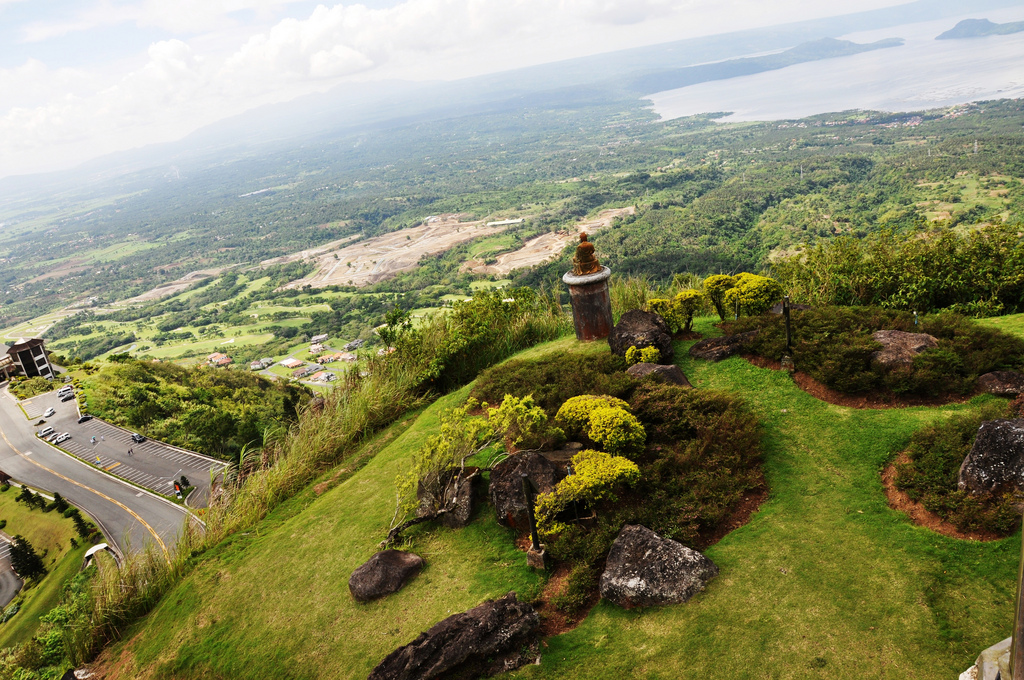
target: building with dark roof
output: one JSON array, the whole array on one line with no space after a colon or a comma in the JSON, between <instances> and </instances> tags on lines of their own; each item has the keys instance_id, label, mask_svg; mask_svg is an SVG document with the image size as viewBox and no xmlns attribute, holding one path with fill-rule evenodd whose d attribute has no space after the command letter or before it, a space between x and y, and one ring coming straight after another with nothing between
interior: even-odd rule
<instances>
[{"instance_id":1,"label":"building with dark roof","mask_svg":"<svg viewBox=\"0 0 1024 680\"><path fill-rule=\"evenodd\" d=\"M33 377L40 376L51 379L55 376L55 372L45 352L43 338L36 338L26 339L22 338L9 345L0 344L0 374L5 378L15 375L23 375L27 377Z\"/></svg>"}]
</instances>

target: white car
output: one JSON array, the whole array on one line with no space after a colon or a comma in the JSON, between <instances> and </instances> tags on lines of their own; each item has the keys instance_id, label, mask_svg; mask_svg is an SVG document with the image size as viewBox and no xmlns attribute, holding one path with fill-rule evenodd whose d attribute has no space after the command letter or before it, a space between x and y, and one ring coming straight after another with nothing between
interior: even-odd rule
<instances>
[{"instance_id":1,"label":"white car","mask_svg":"<svg viewBox=\"0 0 1024 680\"><path fill-rule=\"evenodd\" d=\"M48 437L54 433L53 428L48 426L39 432L37 436L41 438L45 438Z\"/></svg>"},{"instance_id":2,"label":"white car","mask_svg":"<svg viewBox=\"0 0 1024 680\"><path fill-rule=\"evenodd\" d=\"M55 440L54 444L59 444L71 438L71 435L66 432L62 434Z\"/></svg>"},{"instance_id":3,"label":"white car","mask_svg":"<svg viewBox=\"0 0 1024 680\"><path fill-rule=\"evenodd\" d=\"M44 418L48 418L54 415L55 414L55 410L52 406L44 412L43 416Z\"/></svg>"}]
</instances>

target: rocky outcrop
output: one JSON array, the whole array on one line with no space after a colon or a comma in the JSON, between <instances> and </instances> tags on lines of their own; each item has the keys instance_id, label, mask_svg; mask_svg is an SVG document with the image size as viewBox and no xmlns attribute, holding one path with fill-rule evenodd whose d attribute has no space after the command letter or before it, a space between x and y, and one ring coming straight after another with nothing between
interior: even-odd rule
<instances>
[{"instance_id":1,"label":"rocky outcrop","mask_svg":"<svg viewBox=\"0 0 1024 680\"><path fill-rule=\"evenodd\" d=\"M692 387L688 380L679 367L675 365L663 365L651 363L638 363L628 368L626 372L631 376L637 379L641 379L649 377L654 380L670 383L686 387Z\"/></svg>"},{"instance_id":2,"label":"rocky outcrop","mask_svg":"<svg viewBox=\"0 0 1024 680\"><path fill-rule=\"evenodd\" d=\"M689 349L689 353L692 357L716 362L743 351L749 343L753 341L757 334L756 330L738 334L705 339L696 343Z\"/></svg>"},{"instance_id":3,"label":"rocky outcrop","mask_svg":"<svg viewBox=\"0 0 1024 680\"><path fill-rule=\"evenodd\" d=\"M717 566L702 554L670 539L664 538L647 528L639 525L627 525L621 530L608 555L605 569L600 578L600 596L625 608L683 603L702 590L710 579L718 574Z\"/></svg>"},{"instance_id":4,"label":"rocky outcrop","mask_svg":"<svg viewBox=\"0 0 1024 680\"><path fill-rule=\"evenodd\" d=\"M368 680L430 680L436 678L456 680L484 677L515 669L539 659L538 642L539 617L531 606L516 599L516 594L512 592L501 598L486 602L470 610L447 618L420 635L414 641L390 653L370 674Z\"/></svg>"},{"instance_id":5,"label":"rocky outcrop","mask_svg":"<svg viewBox=\"0 0 1024 680\"><path fill-rule=\"evenodd\" d=\"M962 463L958 477L958 488L976 494L986 494L997 493L1011 488L1024 489L1024 419L1016 420L997 419L985 422L980 426L972 448Z\"/></svg>"},{"instance_id":6,"label":"rocky outcrop","mask_svg":"<svg viewBox=\"0 0 1024 680\"><path fill-rule=\"evenodd\" d=\"M413 553L395 550L385 550L377 553L352 573L349 580L349 588L352 595L357 601L366 602L394 593L401 589L407 581L419 573L424 563L421 557Z\"/></svg>"},{"instance_id":7,"label":"rocky outcrop","mask_svg":"<svg viewBox=\"0 0 1024 680\"><path fill-rule=\"evenodd\" d=\"M552 492L558 482L565 477L565 471L540 453L529 452L512 455L493 467L491 472L489 494L500 524L522 531L530 530L526 504L522 488L521 475L525 473L532 484L536 494Z\"/></svg>"},{"instance_id":8,"label":"rocky outcrop","mask_svg":"<svg viewBox=\"0 0 1024 680\"><path fill-rule=\"evenodd\" d=\"M425 489L420 482L417 494L420 504L417 514L420 518L431 515L439 508L448 510L439 516L443 525L450 528L462 528L468 525L472 518L475 493L482 479L479 468L466 466L464 469L452 468L443 486L443 497L439 499Z\"/></svg>"},{"instance_id":9,"label":"rocky outcrop","mask_svg":"<svg viewBox=\"0 0 1024 680\"><path fill-rule=\"evenodd\" d=\"M614 327L609 337L609 344L612 352L620 356L625 356L627 350L632 346L641 349L647 347L655 347L660 351L662 361L670 361L673 357L673 351L671 333L665 321L657 314L640 310L632 310L625 313Z\"/></svg>"},{"instance_id":10,"label":"rocky outcrop","mask_svg":"<svg viewBox=\"0 0 1024 680\"><path fill-rule=\"evenodd\" d=\"M998 396L1012 397L1021 394L1024 390L1024 375L1013 371L995 371L983 375L978 378L978 387L985 392Z\"/></svg>"},{"instance_id":11,"label":"rocky outcrop","mask_svg":"<svg viewBox=\"0 0 1024 680\"><path fill-rule=\"evenodd\" d=\"M904 366L912 366L915 357L927 349L937 347L938 343L936 337L922 333L911 333L895 330L880 330L872 333L872 338L883 346L882 350L877 351L872 354L873 361L888 369Z\"/></svg>"}]
</instances>

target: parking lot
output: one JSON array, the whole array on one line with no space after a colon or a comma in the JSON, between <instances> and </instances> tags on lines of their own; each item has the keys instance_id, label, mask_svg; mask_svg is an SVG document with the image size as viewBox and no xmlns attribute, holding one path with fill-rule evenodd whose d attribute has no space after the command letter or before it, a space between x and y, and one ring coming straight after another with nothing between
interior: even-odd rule
<instances>
[{"instance_id":1,"label":"parking lot","mask_svg":"<svg viewBox=\"0 0 1024 680\"><path fill-rule=\"evenodd\" d=\"M114 475L164 496L174 496L174 482L184 475L194 488L188 503L192 507L203 507L208 503L211 475L221 471L225 464L215 459L149 439L141 443L131 441L131 433L95 417L83 423L76 422L79 416L75 401L61 402L54 391L21 403L37 432L48 426L61 433L66 432L72 436L58 446L71 454ZM52 407L55 411L54 415L44 419L43 412Z\"/></svg>"}]
</instances>

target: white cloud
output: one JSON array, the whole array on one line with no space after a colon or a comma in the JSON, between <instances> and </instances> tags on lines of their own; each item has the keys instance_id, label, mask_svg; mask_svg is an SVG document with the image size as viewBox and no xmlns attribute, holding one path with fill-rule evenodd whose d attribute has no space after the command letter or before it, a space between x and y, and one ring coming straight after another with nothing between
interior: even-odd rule
<instances>
[{"instance_id":1,"label":"white cloud","mask_svg":"<svg viewBox=\"0 0 1024 680\"><path fill-rule=\"evenodd\" d=\"M200 126L255 106L329 88L347 78L395 77L445 79L694 36L853 11L847 4L830 6L818 0L792 0L783 5L750 0L405 0L391 7L373 8L361 4L318 6L307 18L283 18L231 45L223 36L238 36L237 12L249 9L265 19L277 15L289 2L282 0L154 0L130 3L101 0L62 22L38 22L22 29L26 38L41 39L91 27L126 22L186 33L208 31L200 37L155 42L128 72L113 75L79 69L47 69L40 61L26 60L21 67L0 70L0 92L9 93L0 103L0 175L72 164L102 152L175 139ZM896 4L902 0L865 0L858 10Z\"/></svg>"}]
</instances>

